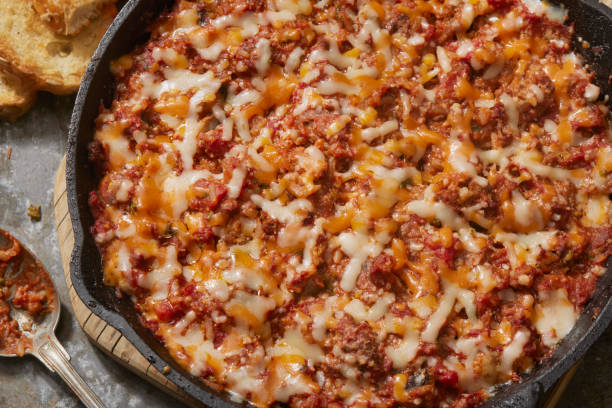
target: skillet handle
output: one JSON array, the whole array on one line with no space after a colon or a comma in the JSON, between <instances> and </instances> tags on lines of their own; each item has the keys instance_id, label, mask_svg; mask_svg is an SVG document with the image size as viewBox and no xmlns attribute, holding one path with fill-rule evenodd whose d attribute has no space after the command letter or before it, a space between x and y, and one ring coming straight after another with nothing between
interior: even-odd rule
<instances>
[{"instance_id":1,"label":"skillet handle","mask_svg":"<svg viewBox=\"0 0 612 408\"><path fill-rule=\"evenodd\" d=\"M34 355L40 359L50 370L55 372L61 377L87 408L104 408L104 406L97 396L79 375L73 366L69 362L70 356L52 333L38 349Z\"/></svg>"}]
</instances>

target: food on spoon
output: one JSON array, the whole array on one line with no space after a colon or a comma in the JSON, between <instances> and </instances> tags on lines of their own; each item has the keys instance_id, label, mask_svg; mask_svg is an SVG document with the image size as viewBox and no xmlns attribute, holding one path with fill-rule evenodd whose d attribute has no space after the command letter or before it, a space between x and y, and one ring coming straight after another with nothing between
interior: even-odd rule
<instances>
[{"instance_id":1,"label":"food on spoon","mask_svg":"<svg viewBox=\"0 0 612 408\"><path fill-rule=\"evenodd\" d=\"M293 1L180 1L154 24L150 41L112 64L117 83L113 104L101 109L89 155L103 177L89 200L95 223L91 231L102 252L105 280L131 297L144 322L191 373L259 406L476 406L493 393L497 384L514 380L546 359L570 330L590 296L612 250L611 222L612 148L608 108L598 101L599 89L570 47L572 28L562 24L564 12L536 1Z\"/></svg>"},{"instance_id":2,"label":"food on spoon","mask_svg":"<svg viewBox=\"0 0 612 408\"><path fill-rule=\"evenodd\" d=\"M53 284L47 272L37 261L33 261L25 257L21 244L11 235L4 230L0 230L0 243L7 241L8 245L0 245L0 354L15 354L21 356L32 347L32 341L23 331L28 331L28 327L20 327L17 321L12 318L10 314L11 308L20 309L31 316L33 320L39 319L53 310L56 294Z\"/></svg>"}]
</instances>

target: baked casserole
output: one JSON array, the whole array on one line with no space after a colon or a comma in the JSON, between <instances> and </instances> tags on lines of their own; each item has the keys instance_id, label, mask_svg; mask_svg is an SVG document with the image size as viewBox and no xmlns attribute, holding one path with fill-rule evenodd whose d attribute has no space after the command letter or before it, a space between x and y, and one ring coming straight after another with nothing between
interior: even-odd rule
<instances>
[{"instance_id":1,"label":"baked casserole","mask_svg":"<svg viewBox=\"0 0 612 408\"><path fill-rule=\"evenodd\" d=\"M118 296L129 295L144 322L180 364L207 383L259 406L326 407L475 406L495 392L496 385L515 380L547 357L570 330L591 295L611 250L612 139L608 109L588 70L571 50L572 29L563 10L535 0L320 0L179 1L155 22L149 41L112 64L117 86L112 104L101 109L89 155L102 176L98 189L90 194L90 206L96 221L92 231L102 254L106 284L117 287Z\"/></svg>"}]
</instances>

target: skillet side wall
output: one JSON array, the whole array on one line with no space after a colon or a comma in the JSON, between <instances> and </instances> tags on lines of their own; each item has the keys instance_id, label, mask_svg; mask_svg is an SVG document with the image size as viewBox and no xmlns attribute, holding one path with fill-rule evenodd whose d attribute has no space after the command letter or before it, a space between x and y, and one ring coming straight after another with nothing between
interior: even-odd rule
<instances>
[{"instance_id":1,"label":"skillet side wall","mask_svg":"<svg viewBox=\"0 0 612 408\"><path fill-rule=\"evenodd\" d=\"M160 371L169 364L173 369L167 377L182 389L211 408L240 406L230 401L226 393L220 393L203 385L174 361L165 348L140 321L130 301L126 299L117 299L114 288L104 286L100 254L89 231L94 221L88 206L88 193L95 189L99 180L88 161L87 147L95 131L94 121L103 102L107 107L113 98L114 84L109 67L110 61L132 50L136 45L144 43L148 37L147 27L163 9L171 6L174 0L130 0L123 8L103 38L86 72L76 100L69 130L67 166L67 193L75 240L70 269L73 283L78 295L91 310L118 330ZM498 393L482 405L487 408L536 407L541 393L549 389L586 351L605 329L612 319L612 273L607 272L599 281L592 299L586 306L575 327L557 348L553 356L524 377L524 382L499 387ZM611 94L612 86L608 81L612 60L612 11L595 0L568 0L563 2L568 7L570 20L575 24L574 49L580 53L591 66L596 75L596 82L602 89L602 94ZM579 36L590 43L590 49L585 49L576 41ZM612 258L607 263L608 271L612 268Z\"/></svg>"}]
</instances>

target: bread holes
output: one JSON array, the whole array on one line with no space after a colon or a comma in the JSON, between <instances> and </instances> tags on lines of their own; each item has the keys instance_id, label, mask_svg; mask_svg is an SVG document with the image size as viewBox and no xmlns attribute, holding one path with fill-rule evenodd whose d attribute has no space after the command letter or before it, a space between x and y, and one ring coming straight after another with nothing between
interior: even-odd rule
<instances>
[{"instance_id":1,"label":"bread holes","mask_svg":"<svg viewBox=\"0 0 612 408\"><path fill-rule=\"evenodd\" d=\"M50 42L46 47L47 52L52 56L56 56L65 57L71 54L73 47L72 43L68 42L62 42L59 41L55 42Z\"/></svg>"}]
</instances>

